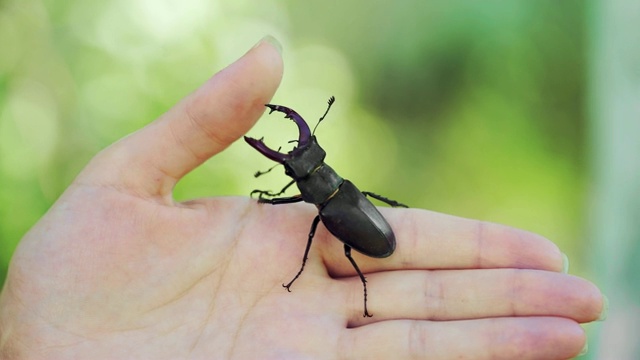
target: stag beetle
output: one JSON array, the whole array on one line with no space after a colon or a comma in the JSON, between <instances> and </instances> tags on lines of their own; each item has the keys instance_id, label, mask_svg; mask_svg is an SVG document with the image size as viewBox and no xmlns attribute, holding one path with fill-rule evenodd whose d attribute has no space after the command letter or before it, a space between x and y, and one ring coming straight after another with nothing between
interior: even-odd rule
<instances>
[{"instance_id":1,"label":"stag beetle","mask_svg":"<svg viewBox=\"0 0 640 360\"><path fill-rule=\"evenodd\" d=\"M362 192L350 181L342 178L330 167L324 163L326 153L319 145L313 132L324 118L335 101L333 96L329 99L327 109L312 132L302 117L292 109L279 105L265 104L270 110L269 115L275 111L284 113L286 118L291 119L298 126L299 134L296 147L287 154L268 148L262 139L256 139L245 136L244 141L268 158L284 166L285 174L293 178L279 193L260 190L253 190L250 195L259 194L258 202L276 205L293 203L302 201L316 205L319 213L312 222L310 231L300 270L289 283L283 285L289 292L291 286L303 271L314 235L319 222L323 223L330 233L344 243L344 253L360 277L364 290L364 318L373 316L367 311L367 296L366 279L351 255L351 248L365 255L376 258L386 258L394 252L396 245L395 236L389 224L376 208L365 196L369 196L395 207L408 207L405 205L370 192ZM295 182L302 194L289 197L279 197ZM266 171L254 173L255 178L270 171L273 167Z\"/></svg>"}]
</instances>

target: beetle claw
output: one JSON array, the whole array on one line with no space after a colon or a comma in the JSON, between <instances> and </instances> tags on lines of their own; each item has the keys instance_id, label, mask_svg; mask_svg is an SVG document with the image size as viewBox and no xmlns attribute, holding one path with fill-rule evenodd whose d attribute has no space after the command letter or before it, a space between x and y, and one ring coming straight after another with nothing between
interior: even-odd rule
<instances>
[{"instance_id":1,"label":"beetle claw","mask_svg":"<svg viewBox=\"0 0 640 360\"><path fill-rule=\"evenodd\" d=\"M252 138L244 135L244 140L251 146L270 159L279 163L283 163L286 160L290 158L290 155L281 153L277 151L271 149L264 144L263 138L259 139Z\"/></svg>"},{"instance_id":2,"label":"beetle claw","mask_svg":"<svg viewBox=\"0 0 640 360\"><path fill-rule=\"evenodd\" d=\"M270 109L269 115L275 111L281 112L285 114L285 118L290 119L295 122L298 127L299 131L298 146L301 147L307 144L311 137L311 133L310 129L308 125L302 117L295 111L285 106L269 104L264 105Z\"/></svg>"},{"instance_id":3,"label":"beetle claw","mask_svg":"<svg viewBox=\"0 0 640 360\"><path fill-rule=\"evenodd\" d=\"M267 104L264 105L269 108L270 108L269 114L274 113L272 112L277 111L276 106L277 108L277 105Z\"/></svg>"}]
</instances>

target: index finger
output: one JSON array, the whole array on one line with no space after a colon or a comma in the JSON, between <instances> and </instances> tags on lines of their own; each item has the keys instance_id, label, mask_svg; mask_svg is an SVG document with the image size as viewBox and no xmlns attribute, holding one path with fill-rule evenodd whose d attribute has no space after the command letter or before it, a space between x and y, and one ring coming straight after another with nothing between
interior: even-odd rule
<instances>
[{"instance_id":1,"label":"index finger","mask_svg":"<svg viewBox=\"0 0 640 360\"><path fill-rule=\"evenodd\" d=\"M369 257L355 252L352 255L363 272L371 272L402 269L466 269L513 268L546 270L560 272L565 268L565 256L554 243L540 235L508 226L477 220L467 219L420 209L397 209L381 208L380 210L391 225L396 237L397 246L395 252L387 258L382 259ZM345 260L342 243L338 241L323 227L318 227L317 240L322 243L321 255L331 275L337 277L354 275L355 271L349 262Z\"/></svg>"}]
</instances>

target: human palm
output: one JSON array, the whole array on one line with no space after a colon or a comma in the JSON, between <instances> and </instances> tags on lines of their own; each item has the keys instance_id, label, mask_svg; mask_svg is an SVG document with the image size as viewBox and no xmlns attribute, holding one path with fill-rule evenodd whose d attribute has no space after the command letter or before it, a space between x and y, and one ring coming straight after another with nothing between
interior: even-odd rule
<instances>
[{"instance_id":1,"label":"human palm","mask_svg":"<svg viewBox=\"0 0 640 360\"><path fill-rule=\"evenodd\" d=\"M288 292L281 286L294 276L300 267L310 225L318 210L308 204L268 205L243 197L215 197L175 203L170 190L182 176L244 134L256 120L279 83L282 70L281 58L268 43L261 43L151 125L122 140L96 156L40 222L24 237L15 253L0 301L0 355L34 358L378 358L469 358L488 359L567 358L578 354L586 339L579 323L597 319L603 308L601 291L587 281L561 273L564 259L556 246L542 237L512 228L415 209L381 209L397 235L397 252L383 260L352 254L367 279L371 318L363 317L362 283L344 254L342 244L319 225L304 272Z\"/></svg>"}]
</instances>

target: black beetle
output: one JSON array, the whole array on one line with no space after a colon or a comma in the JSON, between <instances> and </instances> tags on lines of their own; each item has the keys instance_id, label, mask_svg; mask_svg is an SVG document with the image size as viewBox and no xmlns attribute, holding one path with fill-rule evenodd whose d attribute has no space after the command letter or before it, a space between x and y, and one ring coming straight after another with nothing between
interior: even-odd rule
<instances>
[{"instance_id":1,"label":"black beetle","mask_svg":"<svg viewBox=\"0 0 640 360\"><path fill-rule=\"evenodd\" d=\"M342 178L330 167L324 163L326 153L319 145L316 138L302 117L292 109L279 105L265 104L270 110L269 115L275 111L282 112L298 126L299 134L296 148L285 154L267 147L262 139L256 139L245 136L245 141L268 158L284 166L285 174L293 178L278 194L255 189L251 194L259 194L258 202L276 205L304 201L316 205L320 214L315 217L312 223L301 267L299 271L289 283L283 285L289 292L291 286L303 271L314 235L320 219L331 234L343 242L345 254L361 279L364 289L364 317L372 316L367 309L367 297L366 280L351 255L351 248L365 255L377 258L386 258L394 252L396 245L395 236L389 224L376 208L365 196L370 196L395 207L408 207L405 205L370 192L362 192L350 181ZM285 192L295 182L302 194L289 197L277 197ZM318 120L318 124L324 119L335 100L333 96L329 99L327 109L322 117ZM273 168L265 172L256 172L256 177L268 172Z\"/></svg>"}]
</instances>

